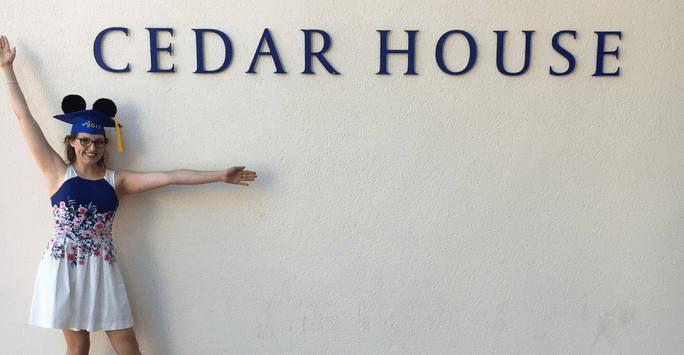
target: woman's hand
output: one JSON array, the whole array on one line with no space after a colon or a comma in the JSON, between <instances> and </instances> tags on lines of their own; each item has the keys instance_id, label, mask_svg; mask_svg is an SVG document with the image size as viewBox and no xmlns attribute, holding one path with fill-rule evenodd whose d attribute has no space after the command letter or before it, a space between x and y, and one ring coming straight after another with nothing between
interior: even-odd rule
<instances>
[{"instance_id":1,"label":"woman's hand","mask_svg":"<svg viewBox=\"0 0 684 355\"><path fill-rule=\"evenodd\" d=\"M11 49L8 39L4 36L0 36L0 68L3 68L8 65L12 65L13 62L16 56L16 47Z\"/></svg>"},{"instance_id":2,"label":"woman's hand","mask_svg":"<svg viewBox=\"0 0 684 355\"><path fill-rule=\"evenodd\" d=\"M238 167L232 167L226 170L222 177L222 181L227 183L236 184L244 186L248 186L248 184L242 181L254 181L257 176L256 172L247 170L246 171L244 166L240 166Z\"/></svg>"}]
</instances>

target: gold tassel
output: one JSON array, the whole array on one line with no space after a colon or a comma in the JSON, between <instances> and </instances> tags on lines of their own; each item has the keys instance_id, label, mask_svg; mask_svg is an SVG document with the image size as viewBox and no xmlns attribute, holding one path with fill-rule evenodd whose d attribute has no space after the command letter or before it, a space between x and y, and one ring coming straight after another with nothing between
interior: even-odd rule
<instances>
[{"instance_id":1,"label":"gold tassel","mask_svg":"<svg viewBox=\"0 0 684 355\"><path fill-rule=\"evenodd\" d=\"M115 124L115 129L117 137L117 140L118 152L122 152L123 151L122 144L120 129L120 127L117 120L114 118L113 117Z\"/></svg>"}]
</instances>

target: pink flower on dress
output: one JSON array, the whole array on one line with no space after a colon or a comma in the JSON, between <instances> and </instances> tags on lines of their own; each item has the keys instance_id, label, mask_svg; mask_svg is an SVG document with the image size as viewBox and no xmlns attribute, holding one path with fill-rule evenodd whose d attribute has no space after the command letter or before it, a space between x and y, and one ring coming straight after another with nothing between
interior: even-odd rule
<instances>
[{"instance_id":1,"label":"pink flower on dress","mask_svg":"<svg viewBox=\"0 0 684 355\"><path fill-rule=\"evenodd\" d=\"M102 214L97 213L96 206L89 205L84 206L65 201L52 205L55 217L55 231L53 239L47 248L53 259L67 259L72 267L82 266L86 264L85 260L90 256L102 258L111 265L116 262L109 234L111 230L111 218L114 214L113 210ZM69 236L68 240L64 238Z\"/></svg>"}]
</instances>

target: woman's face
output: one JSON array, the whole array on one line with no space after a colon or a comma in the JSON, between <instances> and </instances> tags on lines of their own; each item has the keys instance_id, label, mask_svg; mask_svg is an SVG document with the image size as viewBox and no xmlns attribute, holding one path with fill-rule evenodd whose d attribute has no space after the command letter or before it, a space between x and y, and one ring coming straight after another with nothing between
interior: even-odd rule
<instances>
[{"instance_id":1,"label":"woman's face","mask_svg":"<svg viewBox=\"0 0 684 355\"><path fill-rule=\"evenodd\" d=\"M88 165L91 164L96 165L99 160L103 157L105 148L103 144L105 141L104 135L98 134L78 133L78 137L70 141L70 145L74 148L77 162L78 161ZM101 148L97 146L102 145ZM89 145L87 147L83 145Z\"/></svg>"}]
</instances>

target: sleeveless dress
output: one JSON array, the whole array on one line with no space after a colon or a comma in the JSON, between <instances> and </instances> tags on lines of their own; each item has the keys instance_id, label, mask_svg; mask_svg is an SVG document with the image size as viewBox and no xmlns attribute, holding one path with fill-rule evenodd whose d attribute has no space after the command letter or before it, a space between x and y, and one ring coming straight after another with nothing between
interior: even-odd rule
<instances>
[{"instance_id":1,"label":"sleeveless dress","mask_svg":"<svg viewBox=\"0 0 684 355\"><path fill-rule=\"evenodd\" d=\"M52 207L55 219L55 231L43 254L39 267L35 285L29 324L49 328L96 331L124 329L134 325L125 287L116 260L111 235L113 219L119 202L115 193L114 171L107 170L105 178L98 180L88 180L77 176L73 167L69 165L63 182L59 189L51 198Z\"/></svg>"}]
</instances>

